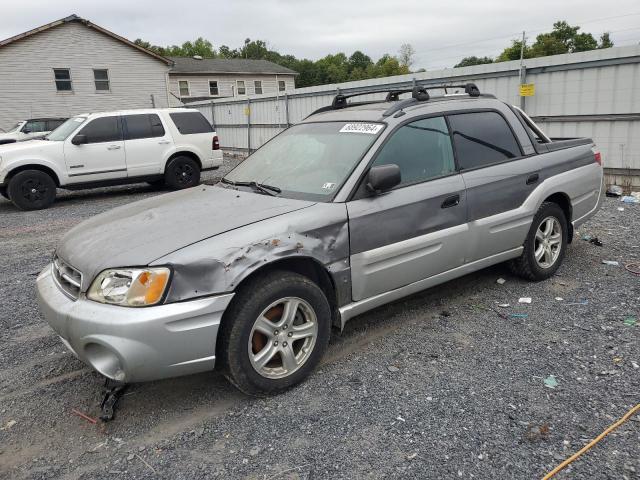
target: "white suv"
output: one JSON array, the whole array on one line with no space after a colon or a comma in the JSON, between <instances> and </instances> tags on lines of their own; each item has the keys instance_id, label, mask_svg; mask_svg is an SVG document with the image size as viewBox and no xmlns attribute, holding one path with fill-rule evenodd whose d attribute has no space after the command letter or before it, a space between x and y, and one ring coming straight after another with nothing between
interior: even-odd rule
<instances>
[{"instance_id":1,"label":"white suv","mask_svg":"<svg viewBox=\"0 0 640 480\"><path fill-rule=\"evenodd\" d=\"M54 201L57 187L71 190L129 183L148 182L152 184L163 183L174 190L198 185L201 171L218 168L222 163L223 156L216 133L202 114L194 109L146 109L78 115L69 119L43 139L0 146L0 194L11 200L19 209L30 210L46 208Z\"/></svg>"},{"instance_id":2,"label":"white suv","mask_svg":"<svg viewBox=\"0 0 640 480\"><path fill-rule=\"evenodd\" d=\"M37 118L33 119L23 120L19 122L7 132L0 132L0 145L22 141L41 138L57 128L66 121L66 118Z\"/></svg>"}]
</instances>

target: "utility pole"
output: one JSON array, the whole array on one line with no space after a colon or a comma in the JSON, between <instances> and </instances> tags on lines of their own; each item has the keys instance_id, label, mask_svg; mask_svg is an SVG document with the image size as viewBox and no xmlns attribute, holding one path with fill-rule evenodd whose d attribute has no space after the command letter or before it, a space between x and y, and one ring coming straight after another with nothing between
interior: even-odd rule
<instances>
[{"instance_id":1,"label":"utility pole","mask_svg":"<svg viewBox=\"0 0 640 480\"><path fill-rule=\"evenodd\" d=\"M526 72L524 64L524 51L526 39L525 35L525 31L523 31L522 34L521 48L520 57L519 82L518 88L520 93L520 86L525 82ZM520 107L524 112L525 108L525 97L520 95Z\"/></svg>"}]
</instances>

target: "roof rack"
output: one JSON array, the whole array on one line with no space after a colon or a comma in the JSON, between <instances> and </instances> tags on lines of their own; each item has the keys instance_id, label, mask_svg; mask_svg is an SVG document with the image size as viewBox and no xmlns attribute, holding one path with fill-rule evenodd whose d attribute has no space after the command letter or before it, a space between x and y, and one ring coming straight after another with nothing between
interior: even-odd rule
<instances>
[{"instance_id":1,"label":"roof rack","mask_svg":"<svg viewBox=\"0 0 640 480\"><path fill-rule=\"evenodd\" d=\"M399 89L381 89L364 91L350 94L344 94L338 93L334 98L331 105L319 108L310 114L309 116L322 112L340 109L353 106L380 103L380 101L347 102L348 98L379 93L386 93L385 102L393 102L398 101L398 104L392 106L383 113L383 116L388 116L406 107L420 102L429 100L430 96L427 90L444 89L446 94L448 88L464 88L465 93L472 97L476 97L480 96L480 92L477 86L473 83L465 83L467 84L449 85L445 84L431 85L416 85L411 88ZM411 93L411 98L400 101L399 96L405 93Z\"/></svg>"}]
</instances>

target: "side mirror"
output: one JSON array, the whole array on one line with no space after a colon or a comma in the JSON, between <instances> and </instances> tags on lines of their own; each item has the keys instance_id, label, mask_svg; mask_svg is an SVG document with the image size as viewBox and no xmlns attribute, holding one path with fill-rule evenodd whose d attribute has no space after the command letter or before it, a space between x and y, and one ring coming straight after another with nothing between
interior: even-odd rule
<instances>
[{"instance_id":1,"label":"side mirror","mask_svg":"<svg viewBox=\"0 0 640 480\"><path fill-rule=\"evenodd\" d=\"M401 174L399 166L395 164L388 164L371 167L368 174L366 186L368 190L377 194L387 191L401 183Z\"/></svg>"},{"instance_id":2,"label":"side mirror","mask_svg":"<svg viewBox=\"0 0 640 480\"><path fill-rule=\"evenodd\" d=\"M72 144L77 145L87 144L88 142L87 136L84 134L77 134L71 141Z\"/></svg>"}]
</instances>

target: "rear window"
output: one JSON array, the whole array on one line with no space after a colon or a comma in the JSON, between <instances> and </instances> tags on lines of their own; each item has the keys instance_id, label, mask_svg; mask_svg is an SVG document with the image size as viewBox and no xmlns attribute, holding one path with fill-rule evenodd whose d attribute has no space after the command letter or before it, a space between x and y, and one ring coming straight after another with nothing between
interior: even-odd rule
<instances>
[{"instance_id":1,"label":"rear window","mask_svg":"<svg viewBox=\"0 0 640 480\"><path fill-rule=\"evenodd\" d=\"M521 156L522 154L513 133L502 116L495 112L475 112L469 113L452 115L448 117L450 124L457 158L461 169L471 169L493 164Z\"/></svg>"},{"instance_id":2,"label":"rear window","mask_svg":"<svg viewBox=\"0 0 640 480\"><path fill-rule=\"evenodd\" d=\"M188 134L209 133L213 132L212 126L200 112L195 111L193 112L182 112L170 113L171 118L180 133L184 135Z\"/></svg>"},{"instance_id":3,"label":"rear window","mask_svg":"<svg viewBox=\"0 0 640 480\"><path fill-rule=\"evenodd\" d=\"M160 137L164 136L165 132L159 117L155 114L138 114L134 115L127 115L123 117L125 122L125 140L129 140L149 138Z\"/></svg>"}]
</instances>

